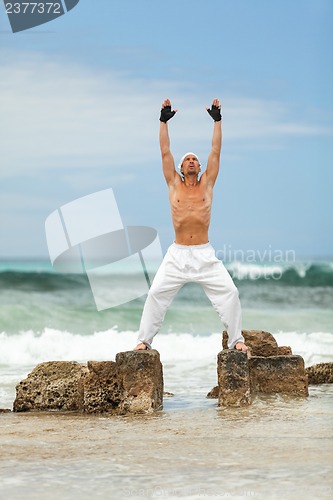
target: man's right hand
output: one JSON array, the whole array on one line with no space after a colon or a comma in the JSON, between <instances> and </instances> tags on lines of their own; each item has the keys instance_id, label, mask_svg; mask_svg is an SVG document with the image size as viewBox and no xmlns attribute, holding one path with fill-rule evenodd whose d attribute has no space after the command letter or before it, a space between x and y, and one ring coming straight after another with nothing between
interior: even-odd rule
<instances>
[{"instance_id":1,"label":"man's right hand","mask_svg":"<svg viewBox=\"0 0 333 500\"><path fill-rule=\"evenodd\" d=\"M221 112L221 105L218 99L215 98L212 103L211 109L207 107L206 108L206 109L209 114L213 119L216 122L221 121L222 117Z\"/></svg>"},{"instance_id":2,"label":"man's right hand","mask_svg":"<svg viewBox=\"0 0 333 500\"><path fill-rule=\"evenodd\" d=\"M171 103L169 99L166 99L162 104L161 112L160 117L160 121L165 123L174 116L177 111L178 110L175 110L171 111Z\"/></svg>"}]
</instances>

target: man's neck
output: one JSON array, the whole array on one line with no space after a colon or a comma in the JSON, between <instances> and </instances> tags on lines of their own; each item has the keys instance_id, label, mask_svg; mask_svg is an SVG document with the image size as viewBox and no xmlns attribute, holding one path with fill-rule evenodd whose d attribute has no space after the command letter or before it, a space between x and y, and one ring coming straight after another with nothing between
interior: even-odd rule
<instances>
[{"instance_id":1,"label":"man's neck","mask_svg":"<svg viewBox=\"0 0 333 500\"><path fill-rule=\"evenodd\" d=\"M196 186L198 183L199 182L198 177L192 176L188 176L184 177L184 182L185 186L190 187Z\"/></svg>"}]
</instances>

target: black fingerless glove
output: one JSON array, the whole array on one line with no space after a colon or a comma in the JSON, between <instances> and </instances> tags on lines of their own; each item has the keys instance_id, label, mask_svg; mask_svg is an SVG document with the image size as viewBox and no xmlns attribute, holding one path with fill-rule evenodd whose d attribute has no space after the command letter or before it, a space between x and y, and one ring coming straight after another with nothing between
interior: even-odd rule
<instances>
[{"instance_id":1,"label":"black fingerless glove","mask_svg":"<svg viewBox=\"0 0 333 500\"><path fill-rule=\"evenodd\" d=\"M212 105L211 109L207 109L207 111L211 117L212 117L215 122L221 121L222 117L220 108L215 105Z\"/></svg>"},{"instance_id":2,"label":"black fingerless glove","mask_svg":"<svg viewBox=\"0 0 333 500\"><path fill-rule=\"evenodd\" d=\"M171 106L166 106L161 109L160 121L165 123L175 115L176 111L171 111Z\"/></svg>"}]
</instances>

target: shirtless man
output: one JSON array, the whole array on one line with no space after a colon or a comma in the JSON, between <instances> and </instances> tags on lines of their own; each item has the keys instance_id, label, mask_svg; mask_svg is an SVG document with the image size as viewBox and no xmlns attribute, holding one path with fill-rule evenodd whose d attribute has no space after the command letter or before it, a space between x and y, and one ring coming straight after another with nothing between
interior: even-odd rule
<instances>
[{"instance_id":1,"label":"shirtless man","mask_svg":"<svg viewBox=\"0 0 333 500\"><path fill-rule=\"evenodd\" d=\"M160 145L164 177L168 186L173 225L175 232L175 241L169 248L155 277L147 297L142 316L136 350L150 349L153 338L159 331L167 309L176 294L186 282L195 282L200 283L228 332L228 347L243 351L247 350L241 331L241 310L238 291L222 262L216 258L214 248L209 244L208 231L210 223L213 189L219 170L222 136L221 106L218 99L214 99L211 108L206 108L214 122L212 145L206 168L199 179L202 164L194 153L187 153L181 158L179 166L180 173L176 172L174 159L171 153L167 122L174 116L177 110L172 111L170 99L166 99L162 105L160 120Z\"/></svg>"}]
</instances>

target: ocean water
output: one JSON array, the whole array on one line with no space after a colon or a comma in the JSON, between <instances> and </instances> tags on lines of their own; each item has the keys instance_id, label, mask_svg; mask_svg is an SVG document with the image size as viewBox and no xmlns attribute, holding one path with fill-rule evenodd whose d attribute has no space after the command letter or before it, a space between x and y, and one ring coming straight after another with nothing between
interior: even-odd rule
<instances>
[{"instance_id":1,"label":"ocean water","mask_svg":"<svg viewBox=\"0 0 333 500\"><path fill-rule=\"evenodd\" d=\"M49 261L22 261L0 261L0 408L11 408L15 395L15 385L26 376L37 363L52 360L113 360L117 352L131 350L136 344L138 329L145 297L141 297L129 303L102 311L97 311L87 277L81 274L59 274L54 272ZM333 259L321 260L312 259L307 261L287 262L273 265L265 262L249 263L233 261L226 265L239 290L242 305L244 329L261 329L272 333L280 345L290 345L294 353L303 356L306 366L321 362L333 361ZM164 369L165 390L176 394L175 404L185 407L205 397L207 393L216 383L216 355L221 350L223 325L200 287L194 284L188 284L180 291L168 311L160 333L156 336L153 345L160 353ZM133 279L130 270L124 270L122 277L123 287L130 286Z\"/></svg>"}]
</instances>

